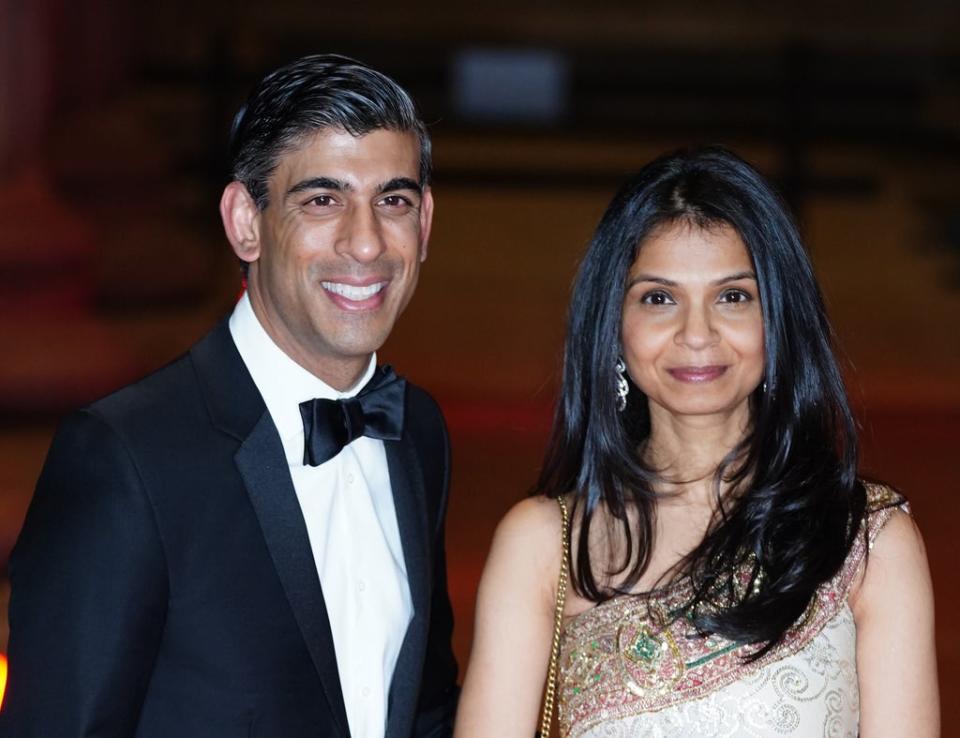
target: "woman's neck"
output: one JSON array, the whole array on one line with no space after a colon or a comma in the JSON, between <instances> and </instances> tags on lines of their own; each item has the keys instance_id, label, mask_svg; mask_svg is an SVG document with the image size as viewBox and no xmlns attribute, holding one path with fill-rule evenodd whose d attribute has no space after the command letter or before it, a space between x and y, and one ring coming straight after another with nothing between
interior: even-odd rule
<instances>
[{"instance_id":1,"label":"woman's neck","mask_svg":"<svg viewBox=\"0 0 960 738\"><path fill-rule=\"evenodd\" d=\"M677 415L651 404L651 431L643 450L644 460L657 471L664 482L662 491L668 493L667 498L683 504L712 504L715 497L714 481L716 470L724 459L742 440L749 428L749 414L745 406L728 414L705 416L687 416Z\"/></svg>"}]
</instances>

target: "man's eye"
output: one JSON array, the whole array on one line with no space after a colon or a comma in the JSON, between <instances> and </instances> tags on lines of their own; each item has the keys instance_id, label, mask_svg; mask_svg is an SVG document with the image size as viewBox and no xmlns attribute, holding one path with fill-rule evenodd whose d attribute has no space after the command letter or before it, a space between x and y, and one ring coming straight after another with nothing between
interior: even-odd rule
<instances>
[{"instance_id":1,"label":"man's eye","mask_svg":"<svg viewBox=\"0 0 960 738\"><path fill-rule=\"evenodd\" d=\"M323 207L327 207L335 203L332 196L325 194L314 196L308 202L309 205Z\"/></svg>"},{"instance_id":2,"label":"man's eye","mask_svg":"<svg viewBox=\"0 0 960 738\"><path fill-rule=\"evenodd\" d=\"M391 207L408 207L412 206L412 202L407 198L401 195L387 195L381 200L382 204Z\"/></svg>"}]
</instances>

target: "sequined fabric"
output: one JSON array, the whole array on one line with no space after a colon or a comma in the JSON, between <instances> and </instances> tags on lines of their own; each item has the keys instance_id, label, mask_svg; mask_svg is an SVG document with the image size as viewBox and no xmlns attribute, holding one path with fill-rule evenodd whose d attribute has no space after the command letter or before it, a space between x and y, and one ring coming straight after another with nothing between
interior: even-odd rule
<instances>
[{"instance_id":1,"label":"sequined fabric","mask_svg":"<svg viewBox=\"0 0 960 738\"><path fill-rule=\"evenodd\" d=\"M776 648L755 662L743 661L751 647L740 647L718 636L699 637L686 617L677 616L690 595L685 582L647 595L614 598L577 616L566 624L561 639L558 716L564 738L634 737L667 738L693 736L857 736L859 709L855 655L856 631L847 596L864 560L866 549L896 507L906 508L903 499L887 487L868 484L867 536L859 535L843 567L834 578L821 587L804 617Z\"/></svg>"}]
</instances>

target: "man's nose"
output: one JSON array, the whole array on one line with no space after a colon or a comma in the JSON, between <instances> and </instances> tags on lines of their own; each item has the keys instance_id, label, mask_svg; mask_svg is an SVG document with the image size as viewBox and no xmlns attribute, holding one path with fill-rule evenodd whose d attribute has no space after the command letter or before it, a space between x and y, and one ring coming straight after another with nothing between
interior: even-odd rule
<instances>
[{"instance_id":1,"label":"man's nose","mask_svg":"<svg viewBox=\"0 0 960 738\"><path fill-rule=\"evenodd\" d=\"M385 246L381 225L372 208L368 207L351 207L342 221L342 227L338 236L336 248L337 253L351 258L359 262L373 262L383 253Z\"/></svg>"}]
</instances>

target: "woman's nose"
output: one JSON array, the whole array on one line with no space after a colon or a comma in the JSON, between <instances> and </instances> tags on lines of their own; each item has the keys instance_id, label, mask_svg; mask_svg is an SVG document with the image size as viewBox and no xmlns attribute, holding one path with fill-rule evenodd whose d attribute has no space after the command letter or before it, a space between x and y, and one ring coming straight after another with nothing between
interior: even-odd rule
<instances>
[{"instance_id":1,"label":"woman's nose","mask_svg":"<svg viewBox=\"0 0 960 738\"><path fill-rule=\"evenodd\" d=\"M674 340L679 344L694 349L699 349L707 347L715 343L718 339L718 334L712 322L712 317L706 308L699 306L690 306L684 312Z\"/></svg>"}]
</instances>

